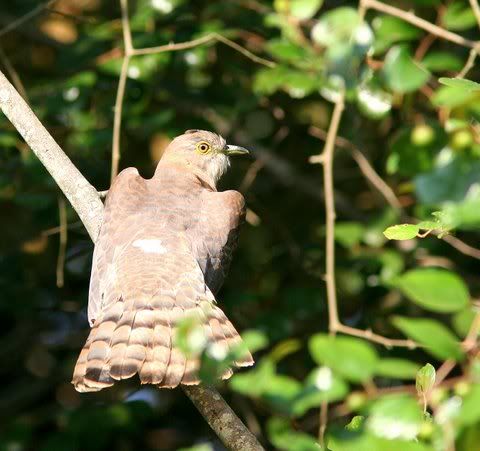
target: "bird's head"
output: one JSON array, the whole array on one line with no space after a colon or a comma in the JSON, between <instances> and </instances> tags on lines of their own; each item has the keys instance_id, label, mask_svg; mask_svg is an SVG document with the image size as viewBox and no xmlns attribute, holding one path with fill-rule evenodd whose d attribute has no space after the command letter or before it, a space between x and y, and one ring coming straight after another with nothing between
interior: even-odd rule
<instances>
[{"instance_id":1,"label":"bird's head","mask_svg":"<svg viewBox=\"0 0 480 451\"><path fill-rule=\"evenodd\" d=\"M162 158L162 161L185 164L191 167L195 170L204 173L216 184L219 179L225 172L229 166L229 157L233 155L242 155L250 153L245 148L227 144L224 138L217 134L212 132L201 130L187 130L185 133L175 138L166 149Z\"/></svg>"}]
</instances>

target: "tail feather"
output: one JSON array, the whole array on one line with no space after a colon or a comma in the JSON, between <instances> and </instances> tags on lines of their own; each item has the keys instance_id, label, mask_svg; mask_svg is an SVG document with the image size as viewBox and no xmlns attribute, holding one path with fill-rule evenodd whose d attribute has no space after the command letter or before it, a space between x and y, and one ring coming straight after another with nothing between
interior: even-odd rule
<instances>
[{"instance_id":1,"label":"tail feather","mask_svg":"<svg viewBox=\"0 0 480 451\"><path fill-rule=\"evenodd\" d=\"M138 373L141 384L153 384L163 388L173 388L181 384L192 385L200 383L198 372L200 363L198 358L187 357L173 344L178 322L187 315L195 315L201 321L207 340L211 343L217 343L225 353L242 342L239 334L220 308L209 301L201 301L197 303L190 301L179 307L172 296L157 295L148 302L124 302L120 299L117 303L95 322L85 345L81 352L74 370L72 382L77 390L82 392L97 391L110 386L117 380L129 378ZM253 358L249 352L243 358L235 362L234 366L248 366L253 364ZM221 379L228 379L233 373L232 369L226 369Z\"/></svg>"}]
</instances>

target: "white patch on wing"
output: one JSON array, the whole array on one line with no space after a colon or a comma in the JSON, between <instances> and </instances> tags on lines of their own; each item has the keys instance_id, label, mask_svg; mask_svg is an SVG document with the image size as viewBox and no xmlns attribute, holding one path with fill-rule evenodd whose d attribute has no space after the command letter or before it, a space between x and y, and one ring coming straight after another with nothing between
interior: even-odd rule
<instances>
[{"instance_id":1,"label":"white patch on wing","mask_svg":"<svg viewBox=\"0 0 480 451\"><path fill-rule=\"evenodd\" d=\"M145 253L164 254L168 252L167 248L162 244L161 240L157 239L136 239L131 245L140 249Z\"/></svg>"}]
</instances>

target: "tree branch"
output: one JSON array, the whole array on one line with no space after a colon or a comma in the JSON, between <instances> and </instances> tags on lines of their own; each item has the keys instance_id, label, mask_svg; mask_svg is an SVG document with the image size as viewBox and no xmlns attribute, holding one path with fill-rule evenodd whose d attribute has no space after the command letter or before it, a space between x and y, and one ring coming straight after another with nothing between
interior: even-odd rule
<instances>
[{"instance_id":1,"label":"tree branch","mask_svg":"<svg viewBox=\"0 0 480 451\"><path fill-rule=\"evenodd\" d=\"M80 217L92 239L96 239L99 231L103 213L103 205L94 187L85 179L42 124L24 100L7 79L4 74L0 71L0 108L11 122L54 179Z\"/></svg>"},{"instance_id":2,"label":"tree branch","mask_svg":"<svg viewBox=\"0 0 480 451\"><path fill-rule=\"evenodd\" d=\"M183 390L208 422L210 426L228 449L235 451L259 451L264 449L253 434L251 433L224 400L215 388L203 385L197 386L182 386Z\"/></svg>"},{"instance_id":3,"label":"tree branch","mask_svg":"<svg viewBox=\"0 0 480 451\"><path fill-rule=\"evenodd\" d=\"M64 193L78 214L94 242L98 236L103 214L103 205L95 188L88 182L55 141L20 95L14 88L1 71L0 74L0 108L15 127L52 176L60 188ZM214 388L198 386L192 386L183 388L187 394L212 428L226 446L233 450L264 450L260 444Z\"/></svg>"},{"instance_id":4,"label":"tree branch","mask_svg":"<svg viewBox=\"0 0 480 451\"><path fill-rule=\"evenodd\" d=\"M361 0L361 4L364 9L373 9L386 14L397 17L413 25L441 38L465 47L478 49L480 45L479 42L467 39L457 34L444 29L425 20L417 16L413 13L397 8L376 0Z\"/></svg>"}]
</instances>

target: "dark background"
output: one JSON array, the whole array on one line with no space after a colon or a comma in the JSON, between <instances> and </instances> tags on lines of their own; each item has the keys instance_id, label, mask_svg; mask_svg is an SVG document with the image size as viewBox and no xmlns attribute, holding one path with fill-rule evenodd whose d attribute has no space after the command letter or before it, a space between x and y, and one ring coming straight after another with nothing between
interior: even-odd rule
<instances>
[{"instance_id":1,"label":"dark background","mask_svg":"<svg viewBox=\"0 0 480 451\"><path fill-rule=\"evenodd\" d=\"M220 189L242 189L250 210L228 278L218 301L239 331L254 330L269 343L256 353L257 366L250 379L218 384L229 404L269 448L309 450L318 434L319 400L299 415L291 413L292 396L321 362L309 353L308 343L312 334L329 331L325 287L325 220L321 165L309 164L308 157L322 152L323 142L311 135L311 126L328 130L332 109L327 93L338 74L346 80L347 98L339 133L360 149L398 197L403 212L396 211L362 174L347 148L336 147L334 177L338 227L336 231L336 279L340 317L345 324L395 338L404 337L392 323L393 316L433 318L450 329L459 341L466 335L474 315L474 302L450 315L412 303L390 282L407 269L436 266L457 274L467 285L472 299L479 295L478 258L466 255L432 234L424 239L389 242L382 233L390 225L431 218L431 211L447 211L446 227L471 246L479 246L480 198L479 92L444 87L437 77L455 77L468 58L468 50L372 10L365 16L373 31L374 54L352 38L351 16L359 6L356 2L312 1L312 14L291 7L296 2L141 0L129 4L134 44L137 48L190 40L210 31L218 31L257 54L277 63L276 69L265 68L220 42L183 51L132 58L126 87L121 134L121 167L136 166L144 177L149 177L169 140L189 128L221 131L229 142L251 147L253 158L235 160ZM74 363L87 335L86 305L93 244L75 213L67 204L68 233L62 286L57 288L59 189L4 116L0 119L0 450L168 450L202 444L222 449L207 425L182 391L140 387L136 378L99 393L76 394L70 381ZM12 81L17 73L32 109L86 178L100 191L109 189L113 112L123 49L120 2L96 0L59 0L50 5L24 0L0 3L0 68ZM367 381L352 381L332 398L328 432L335 436L368 403L374 388L413 384L417 368L430 361L437 369L445 359L434 352L374 346L380 358L401 358L411 362L405 376L378 374ZM392 2L404 11L414 7L418 15L473 40L479 39L478 27L468 2L414 1ZM469 395L475 389L476 348L450 374L465 385L451 392L452 383L444 388L442 401ZM473 419L466 422L451 419L458 450L479 450L478 413L474 408ZM311 28L333 11L345 7L353 8L327 34L332 42L310 39ZM429 450L435 440L446 450L452 441L438 424L418 444ZM387 104L386 112L360 100L362 89ZM37 6L38 14L8 31L7 26ZM466 78L478 80L478 68L473 67ZM360 405L352 405L352 394L360 394ZM392 62L400 48L406 57ZM441 157L453 163L442 166ZM440 404L432 403L434 416Z\"/></svg>"}]
</instances>

